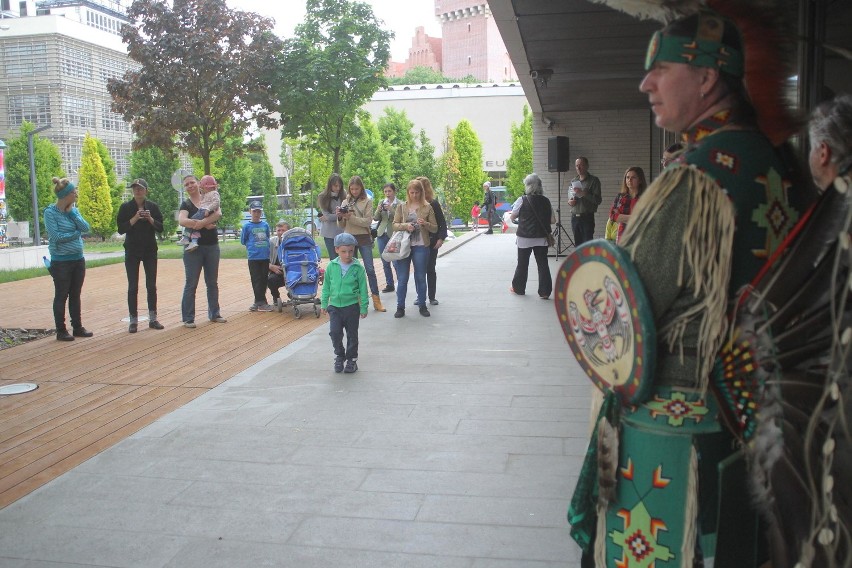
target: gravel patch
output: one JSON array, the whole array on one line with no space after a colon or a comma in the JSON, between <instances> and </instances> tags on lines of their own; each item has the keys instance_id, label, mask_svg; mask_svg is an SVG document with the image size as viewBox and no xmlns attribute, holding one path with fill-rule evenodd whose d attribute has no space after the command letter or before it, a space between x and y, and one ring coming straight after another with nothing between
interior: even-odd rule
<instances>
[{"instance_id":1,"label":"gravel patch","mask_svg":"<svg viewBox=\"0 0 852 568\"><path fill-rule=\"evenodd\" d=\"M54 329L32 329L10 328L0 328L0 350L10 348L35 340L56 335Z\"/></svg>"}]
</instances>

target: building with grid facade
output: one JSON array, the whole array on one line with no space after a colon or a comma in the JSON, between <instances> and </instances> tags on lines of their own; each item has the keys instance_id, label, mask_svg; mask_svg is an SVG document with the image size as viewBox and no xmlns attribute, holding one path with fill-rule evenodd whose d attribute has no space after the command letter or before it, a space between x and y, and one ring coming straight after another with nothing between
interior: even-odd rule
<instances>
[{"instance_id":1,"label":"building with grid facade","mask_svg":"<svg viewBox=\"0 0 852 568\"><path fill-rule=\"evenodd\" d=\"M119 178L126 177L129 167L128 159L132 141L131 127L121 116L111 111L111 98L106 87L109 79L122 77L126 71L136 65L129 59L120 35L121 25L128 22L119 2L107 0L55 0L39 3L36 10L32 0L20 2L2 0L3 18L0 22L0 140L19 136L21 123L26 120L38 126L49 124L52 128L40 133L59 147L67 175L74 180L80 166L83 139L87 133L105 143L116 166L116 173Z\"/></svg>"}]
</instances>

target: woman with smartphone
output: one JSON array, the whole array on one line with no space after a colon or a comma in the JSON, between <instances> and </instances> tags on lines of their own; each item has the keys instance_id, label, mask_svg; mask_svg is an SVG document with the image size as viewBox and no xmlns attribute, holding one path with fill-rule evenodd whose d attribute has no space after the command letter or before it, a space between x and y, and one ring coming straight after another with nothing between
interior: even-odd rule
<instances>
[{"instance_id":1,"label":"woman with smartphone","mask_svg":"<svg viewBox=\"0 0 852 568\"><path fill-rule=\"evenodd\" d=\"M139 177L130 185L134 197L121 205L117 214L117 222L118 232L125 235L125 266L128 282L127 300L129 313L129 333L136 333L138 328L138 311L137 307L139 268L140 262L144 268L149 316L149 328L159 330L165 328L157 319L157 292L156 288L157 266L157 253L158 249L155 234L163 232L163 217L157 204L147 199L148 187L147 181Z\"/></svg>"}]
</instances>

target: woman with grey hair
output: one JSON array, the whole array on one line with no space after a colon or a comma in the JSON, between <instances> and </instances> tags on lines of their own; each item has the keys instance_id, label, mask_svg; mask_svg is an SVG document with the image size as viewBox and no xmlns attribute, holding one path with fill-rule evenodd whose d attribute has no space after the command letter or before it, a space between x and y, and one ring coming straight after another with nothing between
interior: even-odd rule
<instances>
[{"instance_id":1,"label":"woman with grey hair","mask_svg":"<svg viewBox=\"0 0 852 568\"><path fill-rule=\"evenodd\" d=\"M832 100L821 103L814 109L809 125L809 135L811 147L809 155L809 166L815 183L822 191L830 186L836 177L845 173L852 165L852 95L841 95Z\"/></svg>"},{"instance_id":2,"label":"woman with grey hair","mask_svg":"<svg viewBox=\"0 0 852 568\"><path fill-rule=\"evenodd\" d=\"M541 299L548 299L552 291L552 279L548 263L547 254L549 246L547 238L551 233L551 224L556 222L550 200L543 195L542 181L537 174L533 173L524 178L525 195L517 199L512 208L511 219L518 222L517 236L518 260L510 292L519 295L525 294L528 275L529 261L531 253L535 255L538 271L538 294Z\"/></svg>"}]
</instances>

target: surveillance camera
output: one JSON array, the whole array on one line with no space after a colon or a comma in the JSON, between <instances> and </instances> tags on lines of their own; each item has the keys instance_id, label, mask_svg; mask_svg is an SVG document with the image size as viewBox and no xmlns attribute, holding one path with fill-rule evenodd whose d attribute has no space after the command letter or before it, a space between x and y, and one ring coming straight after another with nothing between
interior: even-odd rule
<instances>
[{"instance_id":1,"label":"surveillance camera","mask_svg":"<svg viewBox=\"0 0 852 568\"><path fill-rule=\"evenodd\" d=\"M538 70L531 70L530 73L530 77L535 80L536 79L538 79L539 75L539 74Z\"/></svg>"}]
</instances>

